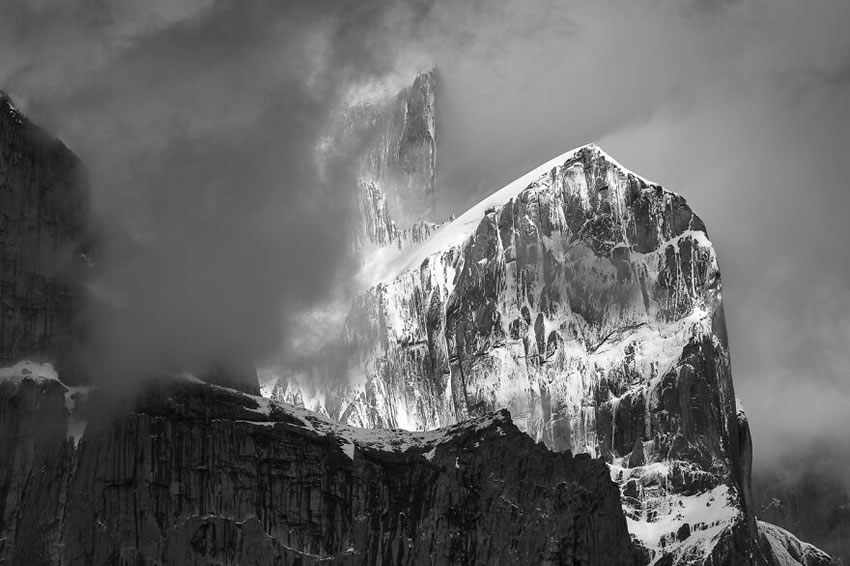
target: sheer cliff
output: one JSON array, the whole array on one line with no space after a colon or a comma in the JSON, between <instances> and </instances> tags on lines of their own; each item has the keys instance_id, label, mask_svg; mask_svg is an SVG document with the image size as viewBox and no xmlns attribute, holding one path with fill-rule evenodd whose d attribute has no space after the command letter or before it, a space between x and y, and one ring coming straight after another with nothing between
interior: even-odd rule
<instances>
[{"instance_id":1,"label":"sheer cliff","mask_svg":"<svg viewBox=\"0 0 850 566\"><path fill-rule=\"evenodd\" d=\"M519 428L557 452L567 450L605 458L620 488L629 527L647 562L685 564L765 564L771 559L753 513L749 484L751 445L746 417L734 394L723 310L720 270L704 224L682 197L627 170L596 146L589 145L559 156L492 195L396 261L395 274L357 299L340 336L306 374L278 383L274 394L357 426L426 429L444 426L500 408L509 408ZM347 378L323 389L314 387L330 374Z\"/></svg>"},{"instance_id":2,"label":"sheer cliff","mask_svg":"<svg viewBox=\"0 0 850 566\"><path fill-rule=\"evenodd\" d=\"M584 564L589 565L632 564L630 544L617 489L602 461L548 450L518 430L504 410L444 429L423 433L357 430L305 411L186 377L148 384L135 396L118 403L95 390L69 390L52 375L49 366L24 363L0 373L0 446L10 465L0 467L0 564L41 565L147 564L246 565L299 564Z\"/></svg>"},{"instance_id":3,"label":"sheer cliff","mask_svg":"<svg viewBox=\"0 0 850 566\"><path fill-rule=\"evenodd\" d=\"M392 246L401 247L420 242L427 238L436 226L432 221L435 195L434 187L436 172L436 85L435 72L431 71L417 75L411 85L390 96L356 103L345 109L334 123L328 136L329 154L334 151L355 152L360 155L354 225L353 232L358 246Z\"/></svg>"},{"instance_id":4,"label":"sheer cliff","mask_svg":"<svg viewBox=\"0 0 850 566\"><path fill-rule=\"evenodd\" d=\"M84 170L79 160L65 145L36 126L15 108L8 96L0 91L0 360L12 360L27 356L60 357L70 349L76 329L82 297L81 276L86 269L84 251L88 227L88 192Z\"/></svg>"}]
</instances>

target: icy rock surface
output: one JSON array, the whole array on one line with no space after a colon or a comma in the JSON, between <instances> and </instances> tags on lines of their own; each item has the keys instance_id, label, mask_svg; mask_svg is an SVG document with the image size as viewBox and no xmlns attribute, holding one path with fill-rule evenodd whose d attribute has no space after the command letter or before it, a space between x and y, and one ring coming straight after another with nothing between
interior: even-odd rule
<instances>
[{"instance_id":1,"label":"icy rock surface","mask_svg":"<svg viewBox=\"0 0 850 566\"><path fill-rule=\"evenodd\" d=\"M395 260L394 275L356 299L341 335L306 374L279 381L271 395L310 408L356 426L426 430L447 425L500 408L509 408L518 427L553 450L589 454L609 461L613 479L620 485L630 530L646 562L673 564L766 564L750 502L749 483L751 444L744 414L738 410L732 384L717 259L703 223L682 197L630 172L593 144L557 157L499 191L435 233L429 240ZM322 388L313 386L339 374L347 378Z\"/></svg>"},{"instance_id":2,"label":"icy rock surface","mask_svg":"<svg viewBox=\"0 0 850 566\"><path fill-rule=\"evenodd\" d=\"M0 376L0 448L10 464L0 467L0 564L20 565L171 564L219 565L226 564L477 564L628 565L633 563L618 492L603 461L550 452L517 429L506 411L485 415L456 426L430 432L362 430L335 423L314 413L190 378L171 379L142 388L137 396L117 405L95 390L89 394L90 422L79 440L67 439L66 388L54 377L22 372L19 366Z\"/></svg>"}]
</instances>

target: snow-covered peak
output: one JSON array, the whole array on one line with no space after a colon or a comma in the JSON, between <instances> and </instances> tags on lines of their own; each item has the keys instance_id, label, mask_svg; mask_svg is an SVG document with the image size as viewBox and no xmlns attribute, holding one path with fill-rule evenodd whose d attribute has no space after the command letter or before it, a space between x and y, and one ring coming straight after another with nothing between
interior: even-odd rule
<instances>
[{"instance_id":1,"label":"snow-covered peak","mask_svg":"<svg viewBox=\"0 0 850 566\"><path fill-rule=\"evenodd\" d=\"M445 226L420 246L412 248L407 254L403 254L394 259L384 275L385 280L393 279L403 272L416 267L433 254L461 245L475 230L478 225L488 212L505 205L536 182L540 182L556 168L562 166L575 159L584 151L589 152L594 160L603 160L608 162L624 174L638 179L649 187L657 185L627 169L596 144L588 143L566 152L540 165L487 197Z\"/></svg>"}]
</instances>

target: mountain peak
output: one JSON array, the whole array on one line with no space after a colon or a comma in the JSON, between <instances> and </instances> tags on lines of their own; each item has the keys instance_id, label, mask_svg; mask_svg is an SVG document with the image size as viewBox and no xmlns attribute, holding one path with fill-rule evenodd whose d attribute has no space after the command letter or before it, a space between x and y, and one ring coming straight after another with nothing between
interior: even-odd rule
<instances>
[{"instance_id":1,"label":"mountain peak","mask_svg":"<svg viewBox=\"0 0 850 566\"><path fill-rule=\"evenodd\" d=\"M580 165L583 171L593 162L608 163L611 167L603 168L624 179L631 179L640 188L662 188L659 184L650 181L625 167L595 143L587 143L554 157L503 187L484 199L438 231L433 237L394 260L387 272L390 279L403 272L418 266L431 255L461 244L470 236L484 217L488 214L505 205L529 188L551 184L558 169L562 172L575 165ZM617 182L615 186L625 186Z\"/></svg>"},{"instance_id":2,"label":"mountain peak","mask_svg":"<svg viewBox=\"0 0 850 566\"><path fill-rule=\"evenodd\" d=\"M627 523L646 562L668 559L670 564L743 563L743 557L757 552L758 534L753 516L747 514L749 460L745 426L737 419L721 300L721 280L715 252L702 222L682 197L629 171L596 144L584 144L547 161L487 197L405 256L396 266L394 276L356 299L340 337L326 357L349 356L350 385L320 399L315 394L301 395L304 402L352 425L426 430L451 424L500 408L509 408L516 427L552 450L605 458L620 489ZM318 360L315 372L327 372Z\"/></svg>"}]
</instances>

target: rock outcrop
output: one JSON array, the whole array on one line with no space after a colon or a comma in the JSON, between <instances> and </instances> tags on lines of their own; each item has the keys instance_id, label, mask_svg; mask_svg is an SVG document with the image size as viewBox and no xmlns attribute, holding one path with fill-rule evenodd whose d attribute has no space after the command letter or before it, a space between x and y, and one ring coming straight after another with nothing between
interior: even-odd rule
<instances>
[{"instance_id":1,"label":"rock outcrop","mask_svg":"<svg viewBox=\"0 0 850 566\"><path fill-rule=\"evenodd\" d=\"M335 151L360 153L356 203L357 215L353 222L354 239L358 247L389 246L403 247L423 241L436 226L431 222L435 199L436 153L436 87L434 70L417 76L410 86L391 96L359 102L345 109L334 123L328 135L327 154L333 155Z\"/></svg>"},{"instance_id":2,"label":"rock outcrop","mask_svg":"<svg viewBox=\"0 0 850 566\"><path fill-rule=\"evenodd\" d=\"M359 233L358 242L362 245L367 242L378 247L394 246L401 249L424 242L444 224L423 220L415 222L404 228L399 228L394 221L390 212L386 197L374 183L370 182L360 187L360 198L358 203L359 221Z\"/></svg>"},{"instance_id":3,"label":"rock outcrop","mask_svg":"<svg viewBox=\"0 0 850 566\"><path fill-rule=\"evenodd\" d=\"M82 436L69 435L68 425L81 418L78 396L37 367L19 367L0 380L0 447L11 465L0 467L0 564L18 565L171 564L221 565L324 564L584 564L589 565L632 564L631 548L617 490L602 460L551 452L517 429L506 411L486 415L446 429L423 433L357 430L308 412L188 378L167 380L144 387L134 398L116 402L92 390L85 405L89 421Z\"/></svg>"},{"instance_id":4,"label":"rock outcrop","mask_svg":"<svg viewBox=\"0 0 850 566\"><path fill-rule=\"evenodd\" d=\"M0 91L0 362L36 356L57 360L68 352L78 330L82 295L81 278L87 267L83 253L87 238L89 207L85 172L78 158L61 142L38 128L16 109L7 95Z\"/></svg>"},{"instance_id":5,"label":"rock outcrop","mask_svg":"<svg viewBox=\"0 0 850 566\"><path fill-rule=\"evenodd\" d=\"M674 564L768 564L753 512L749 490L751 447L745 416L736 408L716 255L703 223L682 197L629 171L591 144L558 157L497 192L396 261L396 274L356 300L340 337L305 376L278 385L277 395L360 427L438 428L506 406L520 429L552 448L605 458L621 490L630 530L646 562ZM311 385L336 374L349 379L317 392Z\"/></svg>"},{"instance_id":6,"label":"rock outcrop","mask_svg":"<svg viewBox=\"0 0 850 566\"><path fill-rule=\"evenodd\" d=\"M831 557L824 552L810 544L799 541L796 537L784 529L762 521L757 521L762 543L766 549L765 553L770 559L771 566L816 566L833 564Z\"/></svg>"}]
</instances>

